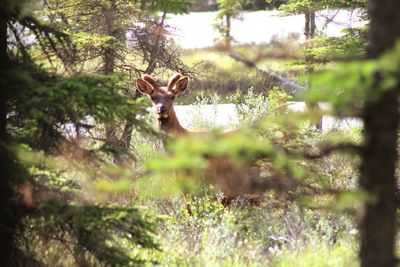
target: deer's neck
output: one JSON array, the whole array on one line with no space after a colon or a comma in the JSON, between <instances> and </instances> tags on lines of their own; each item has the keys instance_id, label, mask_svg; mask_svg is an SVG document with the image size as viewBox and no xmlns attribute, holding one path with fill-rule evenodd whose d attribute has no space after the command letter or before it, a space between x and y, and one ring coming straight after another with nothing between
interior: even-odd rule
<instances>
[{"instance_id":1,"label":"deer's neck","mask_svg":"<svg viewBox=\"0 0 400 267\"><path fill-rule=\"evenodd\" d=\"M158 121L159 129L165 132L174 136L183 135L187 133L188 131L180 125L175 112L172 108L168 117L169 118L164 118L158 119Z\"/></svg>"}]
</instances>

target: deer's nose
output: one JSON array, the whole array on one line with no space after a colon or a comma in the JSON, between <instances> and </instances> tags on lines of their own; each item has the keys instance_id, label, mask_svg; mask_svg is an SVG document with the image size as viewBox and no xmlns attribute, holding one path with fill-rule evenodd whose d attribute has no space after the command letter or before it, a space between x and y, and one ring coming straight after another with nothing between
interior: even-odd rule
<instances>
[{"instance_id":1,"label":"deer's nose","mask_svg":"<svg viewBox=\"0 0 400 267\"><path fill-rule=\"evenodd\" d=\"M160 112L166 112L167 111L167 107L165 106L161 106L160 108Z\"/></svg>"}]
</instances>

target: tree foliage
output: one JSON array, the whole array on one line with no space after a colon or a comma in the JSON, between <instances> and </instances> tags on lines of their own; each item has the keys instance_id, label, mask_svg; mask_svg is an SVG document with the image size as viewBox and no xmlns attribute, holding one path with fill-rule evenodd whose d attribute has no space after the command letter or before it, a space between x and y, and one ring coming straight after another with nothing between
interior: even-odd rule
<instances>
[{"instance_id":1,"label":"tree foliage","mask_svg":"<svg viewBox=\"0 0 400 267\"><path fill-rule=\"evenodd\" d=\"M238 18L240 14L244 7L245 1L241 0L217 0L219 10L217 14L214 26L219 32L221 36L222 40L222 45L229 49L230 46L233 39L231 35L231 23L232 19Z\"/></svg>"},{"instance_id":2,"label":"tree foliage","mask_svg":"<svg viewBox=\"0 0 400 267\"><path fill-rule=\"evenodd\" d=\"M156 12L171 13L181 13L186 12L191 2L186 0L182 1L164 1L140 2L121 0L99 2L95 1L84 1L66 0L64 1L46 1L45 9L41 10L41 14L48 16L52 25L64 31L70 35L72 41L77 48L76 63L80 66L77 70L88 69L97 72L101 71L105 73L116 72L150 73L159 68L168 68L188 74L190 70L181 62L176 57L178 49L167 37L163 15ZM99 59L103 64L98 64Z\"/></svg>"},{"instance_id":3,"label":"tree foliage","mask_svg":"<svg viewBox=\"0 0 400 267\"><path fill-rule=\"evenodd\" d=\"M311 8L316 10L320 10L338 8L352 9L357 8L365 8L367 1L365 0L358 0L354 1L344 0L288 0L287 3L280 6L280 9L285 10L291 13L302 13L307 10Z\"/></svg>"},{"instance_id":4,"label":"tree foliage","mask_svg":"<svg viewBox=\"0 0 400 267\"><path fill-rule=\"evenodd\" d=\"M0 163L4 170L0 180L0 230L2 259L6 265L45 266L69 265L90 266L124 266L156 264L152 253L162 248L155 242L156 220L149 210L139 208L125 199L118 202L118 195L126 193L133 197L142 182L149 192L157 182L152 175L162 177L161 187L178 183L180 191L198 194L203 181L216 185L210 190L218 191L220 183L204 175L213 158L227 158L234 167L256 170L250 177L239 177L246 182L231 180L228 186L246 185L238 189L245 195L248 188L257 189L257 194L279 194L279 202L296 199L306 207L355 211L355 201L365 201L369 211L382 207L394 219L393 192L394 178L391 172L394 165L398 110L397 88L399 83L400 44L383 54L381 48L368 60L335 64L332 70L317 72L306 78L311 89L301 97L312 102L324 101L332 103L333 111L328 115L360 117L366 124L366 140L338 133L322 134L308 125L314 116L325 115L326 111L293 113L287 108L290 96L276 89L270 90L268 95L237 95L234 99L241 114L254 112L253 117L245 119L250 123L231 135L213 131L203 136L191 136L166 142L168 153L160 154L148 161L143 172L135 166L135 156L130 147L112 146L104 132L110 129L121 135L120 142L134 126L137 131L156 134L143 119L146 113L143 99L132 99L132 75L155 72L160 73L168 68L188 75L192 71L179 60L165 24L167 13L185 13L189 7L189 0L139 1L114 0L110 1L52 0L46 1L37 16L31 15L24 1L7 0L0 3L0 64ZM313 39L316 45L305 53L317 62L366 56L366 31L349 29L342 37ZM334 185L322 163L328 157L342 156L344 152L349 154L343 157L354 164L360 154L363 160L361 189ZM223 214L224 207L206 195L207 202L203 205L194 198L188 200L188 210L176 213L189 225L207 223L208 213ZM330 8L365 8L366 1L295 0L281 7L293 13ZM239 14L246 2L233 0L220 0L217 26L225 39L230 42L230 20ZM391 155L388 171L381 180L392 184L383 188L378 179L368 179L371 169L390 149ZM367 232L369 224L365 219L362 225L364 266L380 248L370 249ZM383 220L382 225L389 225L386 237L393 241L393 220ZM370 137L384 145L383 151L369 143ZM376 233L381 222L370 217ZM392 246L388 246L390 264L394 265ZM129 157L115 164L115 155ZM389 129L380 121L389 122ZM391 143L384 141L389 135Z\"/></svg>"},{"instance_id":5,"label":"tree foliage","mask_svg":"<svg viewBox=\"0 0 400 267\"><path fill-rule=\"evenodd\" d=\"M133 25L132 17L140 13L138 3L123 1L88 2L80 1L47 2L47 13L40 12L42 22L29 12L24 1L3 1L1 10L2 42L2 57L0 74L2 122L1 156L6 177L1 179L1 213L0 232L3 241L4 262L7 266L24 265L37 266L61 264L56 258L63 254L69 265L86 265L101 264L113 266L127 266L143 264L142 249L159 249L153 238L154 224L132 205L118 206L82 198L90 187L85 187L85 183L98 179L112 185L116 174L109 154L123 153L107 146L107 142L99 133L104 125L118 125L121 119L141 130L149 132L154 131L140 118L146 111L141 99L134 100L131 96L126 74L104 71L108 63L105 58L111 54L116 61L126 46L122 39L126 32L119 32ZM76 64L94 63L99 56L105 64L99 70L109 75L89 74L78 68ZM153 8L177 8L179 12L186 10L175 2L173 7L166 2ZM111 10L116 20L107 20ZM129 184L121 186L124 191L129 190ZM43 258L46 248L51 256ZM113 10L112 2L118 5L118 9ZM99 170L92 173L91 168ZM133 16L125 16L126 12ZM66 167L67 162L71 168Z\"/></svg>"}]
</instances>

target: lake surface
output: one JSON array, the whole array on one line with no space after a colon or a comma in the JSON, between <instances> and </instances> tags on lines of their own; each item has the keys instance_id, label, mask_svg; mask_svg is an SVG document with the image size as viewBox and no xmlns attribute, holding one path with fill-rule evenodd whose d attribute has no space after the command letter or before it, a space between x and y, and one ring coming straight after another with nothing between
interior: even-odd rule
<instances>
[{"instance_id":1,"label":"lake surface","mask_svg":"<svg viewBox=\"0 0 400 267\"><path fill-rule=\"evenodd\" d=\"M192 131L207 130L211 128L226 129L232 129L241 127L235 104L216 104L214 105L178 105L174 106L176 114L181 125L185 128ZM349 129L362 126L362 121L355 118L347 118L341 119L330 116L323 116L322 129L324 132L341 129ZM61 127L66 136L70 138L76 138L77 136L76 130L74 124L68 123ZM306 107L304 102L296 102L288 102L288 109L294 112L304 112ZM87 117L84 122L89 125L95 125L96 121L91 117ZM80 137L89 137L89 133L84 129L80 129ZM320 104L321 108L325 110L329 110L329 105L325 104ZM155 116L152 113L152 106L147 109L151 116Z\"/></svg>"},{"instance_id":2,"label":"lake surface","mask_svg":"<svg viewBox=\"0 0 400 267\"><path fill-rule=\"evenodd\" d=\"M255 11L253 12L243 12L240 19L234 19L232 22L232 36L237 44L261 44L268 43L274 39L283 39L294 36L300 41L304 41L304 15L297 15L283 16L283 12L279 11ZM169 15L165 23L170 27L169 31L173 39L183 48L203 48L213 46L220 35L212 26L215 21L217 12L199 12L180 15ZM317 30L322 32L327 36L340 36L344 28L352 28L361 26L366 23L360 19L360 11L334 10L326 10L317 13L316 20ZM325 28L324 26L327 20L333 20Z\"/></svg>"},{"instance_id":3,"label":"lake surface","mask_svg":"<svg viewBox=\"0 0 400 267\"><path fill-rule=\"evenodd\" d=\"M227 129L228 128L240 127L239 117L234 104L218 104L214 105L180 105L174 106L178 119L182 126L190 130L204 130L198 127L198 124L211 125L217 128ZM361 126L362 124L361 120L354 118L341 118L341 119L331 116L324 116L322 122L322 131L328 131L336 129L348 129ZM288 109L294 112L301 112L306 110L305 102L288 102ZM325 110L329 110L329 104L320 104L321 108Z\"/></svg>"}]
</instances>

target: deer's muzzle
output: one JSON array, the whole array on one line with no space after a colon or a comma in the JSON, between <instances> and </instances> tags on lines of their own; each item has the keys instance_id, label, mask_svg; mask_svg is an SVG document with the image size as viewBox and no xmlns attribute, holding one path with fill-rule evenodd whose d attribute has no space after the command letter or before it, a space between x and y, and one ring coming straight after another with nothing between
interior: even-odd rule
<instances>
[{"instance_id":1,"label":"deer's muzzle","mask_svg":"<svg viewBox=\"0 0 400 267\"><path fill-rule=\"evenodd\" d=\"M156 107L156 111L158 119L159 118L168 118L168 109L165 105L161 104L158 104Z\"/></svg>"}]
</instances>

